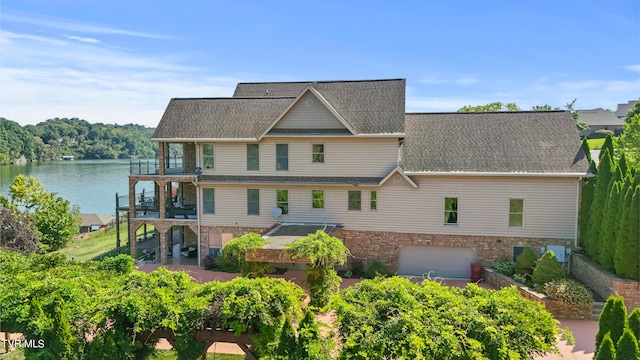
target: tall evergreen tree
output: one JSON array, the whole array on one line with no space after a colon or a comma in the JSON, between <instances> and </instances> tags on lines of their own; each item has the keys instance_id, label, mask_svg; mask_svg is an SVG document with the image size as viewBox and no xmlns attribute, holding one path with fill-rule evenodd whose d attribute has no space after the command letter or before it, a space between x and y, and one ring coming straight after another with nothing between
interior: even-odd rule
<instances>
[{"instance_id":1,"label":"tall evergreen tree","mask_svg":"<svg viewBox=\"0 0 640 360\"><path fill-rule=\"evenodd\" d=\"M609 271L614 271L614 255L616 250L617 234L620 223L620 181L615 181L609 192L609 198L606 205L606 209L604 215L604 223L602 227L601 238L598 261L603 268Z\"/></svg>"},{"instance_id":2,"label":"tall evergreen tree","mask_svg":"<svg viewBox=\"0 0 640 360\"><path fill-rule=\"evenodd\" d=\"M616 345L616 359L621 360L625 359L634 360L640 360L640 351L637 340L633 332L628 328L626 328L623 333Z\"/></svg>"},{"instance_id":3,"label":"tall evergreen tree","mask_svg":"<svg viewBox=\"0 0 640 360\"><path fill-rule=\"evenodd\" d=\"M628 322L629 328L633 331L635 336L636 336L636 339L640 339L640 308L635 308L629 316L628 318Z\"/></svg>"},{"instance_id":4,"label":"tall evergreen tree","mask_svg":"<svg viewBox=\"0 0 640 360\"><path fill-rule=\"evenodd\" d=\"M307 309L306 313L299 325L298 330L298 339L296 349L296 358L308 360L327 360L331 359L329 352L329 346L326 346L327 341L323 340L317 322L315 321L313 313Z\"/></svg>"},{"instance_id":5,"label":"tall evergreen tree","mask_svg":"<svg viewBox=\"0 0 640 360\"><path fill-rule=\"evenodd\" d=\"M614 267L617 275L629 279L640 280L640 185L634 188L630 187L627 191L625 198L622 214L622 218L619 230L619 235L616 242L616 250L614 254Z\"/></svg>"},{"instance_id":6,"label":"tall evergreen tree","mask_svg":"<svg viewBox=\"0 0 640 360\"><path fill-rule=\"evenodd\" d=\"M611 158L613 158L614 154L613 140L611 135L607 134L604 142L601 148L601 150L599 156L599 162L601 163L602 160L605 154L606 150L610 150L609 151Z\"/></svg>"},{"instance_id":7,"label":"tall evergreen tree","mask_svg":"<svg viewBox=\"0 0 640 360\"><path fill-rule=\"evenodd\" d=\"M294 329L292 325L291 319L288 315L284 322L280 333L278 345L276 349L276 359L297 359L294 354L296 347L296 337Z\"/></svg>"},{"instance_id":8,"label":"tall evergreen tree","mask_svg":"<svg viewBox=\"0 0 640 360\"><path fill-rule=\"evenodd\" d=\"M605 148L604 153L601 157L597 175L594 196L590 209L589 223L587 232L588 242L587 254L593 259L597 261L599 257L600 241L600 235L602 231L604 209L608 195L608 190L609 182L613 174L613 164L610 150Z\"/></svg>"},{"instance_id":9,"label":"tall evergreen tree","mask_svg":"<svg viewBox=\"0 0 640 360\"><path fill-rule=\"evenodd\" d=\"M597 360L616 360L615 354L615 350L614 343L611 338L610 333L607 333L603 338L601 345L596 349L596 353L594 359Z\"/></svg>"},{"instance_id":10,"label":"tall evergreen tree","mask_svg":"<svg viewBox=\"0 0 640 360\"><path fill-rule=\"evenodd\" d=\"M582 187L579 211L578 223L579 239L580 246L582 247L585 252L589 253L591 244L589 242L588 232L590 223L591 206L593 202L596 180L596 178L587 178L583 180Z\"/></svg>"},{"instance_id":11,"label":"tall evergreen tree","mask_svg":"<svg viewBox=\"0 0 640 360\"><path fill-rule=\"evenodd\" d=\"M613 338L612 333L618 336L614 338L616 343L627 323L626 314L626 309L624 306L624 299L619 296L610 296L607 300L601 312L599 319L599 329L596 335L596 352L599 349L606 334ZM619 318L622 314L622 319Z\"/></svg>"}]
</instances>

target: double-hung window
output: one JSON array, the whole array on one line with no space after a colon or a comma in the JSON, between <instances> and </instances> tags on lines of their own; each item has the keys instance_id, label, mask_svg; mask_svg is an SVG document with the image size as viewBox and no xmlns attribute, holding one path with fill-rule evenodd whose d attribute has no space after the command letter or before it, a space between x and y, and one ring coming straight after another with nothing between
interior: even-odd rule
<instances>
[{"instance_id":1,"label":"double-hung window","mask_svg":"<svg viewBox=\"0 0 640 360\"><path fill-rule=\"evenodd\" d=\"M259 189L247 189L247 214L250 215L259 215L260 203L260 196Z\"/></svg>"},{"instance_id":2,"label":"double-hung window","mask_svg":"<svg viewBox=\"0 0 640 360\"><path fill-rule=\"evenodd\" d=\"M361 210L361 191L348 191L348 210Z\"/></svg>"},{"instance_id":3,"label":"double-hung window","mask_svg":"<svg viewBox=\"0 0 640 360\"><path fill-rule=\"evenodd\" d=\"M207 169L214 169L214 145L212 144L204 144L202 145L203 153L203 167Z\"/></svg>"},{"instance_id":4,"label":"double-hung window","mask_svg":"<svg viewBox=\"0 0 640 360\"><path fill-rule=\"evenodd\" d=\"M276 170L279 171L288 171L289 158L288 155L288 144L276 144Z\"/></svg>"},{"instance_id":5,"label":"double-hung window","mask_svg":"<svg viewBox=\"0 0 640 360\"><path fill-rule=\"evenodd\" d=\"M458 198L445 198L444 209L444 224L458 224Z\"/></svg>"},{"instance_id":6,"label":"double-hung window","mask_svg":"<svg viewBox=\"0 0 640 360\"><path fill-rule=\"evenodd\" d=\"M523 227L524 206L523 199L509 199L509 227Z\"/></svg>"},{"instance_id":7,"label":"double-hung window","mask_svg":"<svg viewBox=\"0 0 640 360\"><path fill-rule=\"evenodd\" d=\"M370 210L377 210L377 191L371 191L370 194Z\"/></svg>"},{"instance_id":8,"label":"double-hung window","mask_svg":"<svg viewBox=\"0 0 640 360\"><path fill-rule=\"evenodd\" d=\"M288 214L288 190L277 190L277 207L281 209L282 210L282 214Z\"/></svg>"},{"instance_id":9,"label":"double-hung window","mask_svg":"<svg viewBox=\"0 0 640 360\"><path fill-rule=\"evenodd\" d=\"M312 147L312 163L324 163L325 159L325 151L324 144L313 144Z\"/></svg>"},{"instance_id":10,"label":"double-hung window","mask_svg":"<svg viewBox=\"0 0 640 360\"><path fill-rule=\"evenodd\" d=\"M214 188L203 188L203 213L206 214L215 214L215 192Z\"/></svg>"},{"instance_id":11,"label":"double-hung window","mask_svg":"<svg viewBox=\"0 0 640 360\"><path fill-rule=\"evenodd\" d=\"M247 154L247 170L259 170L259 144L247 144L246 148Z\"/></svg>"},{"instance_id":12,"label":"double-hung window","mask_svg":"<svg viewBox=\"0 0 640 360\"><path fill-rule=\"evenodd\" d=\"M317 209L323 209L324 207L324 191L322 190L312 190L312 208Z\"/></svg>"}]
</instances>

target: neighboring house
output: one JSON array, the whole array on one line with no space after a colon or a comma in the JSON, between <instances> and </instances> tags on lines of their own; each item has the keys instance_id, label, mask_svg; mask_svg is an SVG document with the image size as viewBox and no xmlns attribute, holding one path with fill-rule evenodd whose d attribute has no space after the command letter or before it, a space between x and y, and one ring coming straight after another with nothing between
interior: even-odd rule
<instances>
[{"instance_id":1,"label":"neighboring house","mask_svg":"<svg viewBox=\"0 0 640 360\"><path fill-rule=\"evenodd\" d=\"M587 110L578 110L579 117L579 121L587 124L589 128L580 132L580 136L590 137L595 132L599 130L610 130L614 136L620 135L623 131L623 126L624 120L611 111L598 108L599 109ZM604 133L601 137L605 137Z\"/></svg>"},{"instance_id":2,"label":"neighboring house","mask_svg":"<svg viewBox=\"0 0 640 360\"><path fill-rule=\"evenodd\" d=\"M629 103L623 104L618 104L617 107L615 114L620 120L624 121L626 118L628 111L632 109L635 105L635 103L639 100L631 100L627 102Z\"/></svg>"},{"instance_id":3,"label":"neighboring house","mask_svg":"<svg viewBox=\"0 0 640 360\"><path fill-rule=\"evenodd\" d=\"M418 275L433 271L432 276L469 277L470 264L477 262L487 265L500 258L510 258L529 245L539 253L551 246L575 248L577 236L577 218L581 178L588 175L588 167L572 117L568 111L478 113L445 113L405 114L405 79L271 83L239 83L232 98L172 99L151 139L159 143L159 173L129 176L130 209L136 206L135 184L140 181L154 181L158 210L130 218L130 240L138 227L152 223L159 232L160 262L166 262L174 226L182 229L182 246L197 245L200 259L218 249L231 238L253 230L266 235L271 242L256 258L260 260L285 263L291 261L282 253L283 245L320 228L344 240L354 258L367 263L378 259L399 273ZM182 146L185 161L177 169L168 161L169 147ZM178 187L178 204L172 193L172 187ZM136 254L136 242L130 241L131 254Z\"/></svg>"},{"instance_id":4,"label":"neighboring house","mask_svg":"<svg viewBox=\"0 0 640 360\"><path fill-rule=\"evenodd\" d=\"M80 233L86 233L98 230L108 225L114 221L116 217L112 216L99 214L80 214L82 221L81 227L80 229Z\"/></svg>"}]
</instances>

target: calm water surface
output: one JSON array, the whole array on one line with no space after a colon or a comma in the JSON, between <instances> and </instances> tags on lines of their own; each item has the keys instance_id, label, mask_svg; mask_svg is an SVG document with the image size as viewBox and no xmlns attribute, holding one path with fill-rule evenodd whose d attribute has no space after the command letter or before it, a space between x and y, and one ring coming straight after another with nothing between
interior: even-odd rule
<instances>
[{"instance_id":1,"label":"calm water surface","mask_svg":"<svg viewBox=\"0 0 640 360\"><path fill-rule=\"evenodd\" d=\"M90 160L56 161L29 163L22 165L6 165L0 166L0 193L8 198L10 186L17 175L21 174L34 177L40 181L48 192L56 192L62 197L75 205L79 205L81 213L96 213L110 215L115 214L115 193L122 195L128 195L129 159L125 160ZM144 186L144 182L137 185L139 192ZM153 189L152 183L147 185L147 190Z\"/></svg>"}]
</instances>

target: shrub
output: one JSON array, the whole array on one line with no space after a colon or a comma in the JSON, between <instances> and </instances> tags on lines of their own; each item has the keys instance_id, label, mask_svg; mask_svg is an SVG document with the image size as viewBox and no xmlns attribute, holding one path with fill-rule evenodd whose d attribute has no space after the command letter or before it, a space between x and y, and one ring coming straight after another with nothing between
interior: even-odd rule
<instances>
[{"instance_id":1,"label":"shrub","mask_svg":"<svg viewBox=\"0 0 640 360\"><path fill-rule=\"evenodd\" d=\"M531 278L530 275L526 274L514 274L513 278L515 281L525 285L529 287L533 287L533 285L530 278Z\"/></svg>"},{"instance_id":2,"label":"shrub","mask_svg":"<svg viewBox=\"0 0 640 360\"><path fill-rule=\"evenodd\" d=\"M545 292L551 300L558 301L567 306L577 308L587 305L591 305L593 302L593 298L590 292L581 284L572 280L562 279L556 279L545 284Z\"/></svg>"},{"instance_id":3,"label":"shrub","mask_svg":"<svg viewBox=\"0 0 640 360\"><path fill-rule=\"evenodd\" d=\"M640 351L638 347L638 343L636 338L631 329L626 328L623 333L618 342L616 346L616 359L640 359Z\"/></svg>"},{"instance_id":4,"label":"shrub","mask_svg":"<svg viewBox=\"0 0 640 360\"><path fill-rule=\"evenodd\" d=\"M119 254L118 256L112 257L107 257L102 260L98 265L98 269L107 271L111 271L122 274L127 274L134 270L134 260L129 255L123 254Z\"/></svg>"},{"instance_id":5,"label":"shrub","mask_svg":"<svg viewBox=\"0 0 640 360\"><path fill-rule=\"evenodd\" d=\"M217 256L213 254L209 254L202 259L202 266L207 270L212 270L216 269L216 260Z\"/></svg>"},{"instance_id":6,"label":"shrub","mask_svg":"<svg viewBox=\"0 0 640 360\"><path fill-rule=\"evenodd\" d=\"M633 331L636 338L636 339L640 339L640 308L635 308L629 316L628 319L628 324L629 328Z\"/></svg>"},{"instance_id":7,"label":"shrub","mask_svg":"<svg viewBox=\"0 0 640 360\"><path fill-rule=\"evenodd\" d=\"M494 269L498 272L502 274L510 277L514 275L515 266L515 262L511 260L507 259L504 259L493 262L491 266Z\"/></svg>"},{"instance_id":8,"label":"shrub","mask_svg":"<svg viewBox=\"0 0 640 360\"><path fill-rule=\"evenodd\" d=\"M373 260L368 266L364 274L364 278L368 279L372 279L378 276L380 276L385 277L389 275L389 271L387 267L384 264L377 260Z\"/></svg>"},{"instance_id":9,"label":"shrub","mask_svg":"<svg viewBox=\"0 0 640 360\"><path fill-rule=\"evenodd\" d=\"M624 328L627 326L626 309L623 298L618 296L610 296L607 300L605 305L602 310L599 320L599 329L596 335L596 351L599 352L606 334L610 337L614 344L618 341L623 332Z\"/></svg>"},{"instance_id":10,"label":"shrub","mask_svg":"<svg viewBox=\"0 0 640 360\"><path fill-rule=\"evenodd\" d=\"M243 275L253 274L261 276L264 271L262 270L269 267L261 263L259 264L254 264L245 261L245 257L248 252L258 249L269 242L257 233L249 233L233 239L226 244L223 249L223 253L216 259L216 263L221 269L236 270L233 272L241 271Z\"/></svg>"},{"instance_id":11,"label":"shrub","mask_svg":"<svg viewBox=\"0 0 640 360\"><path fill-rule=\"evenodd\" d=\"M361 277L364 273L364 264L361 259L356 259L352 261L352 272L354 277Z\"/></svg>"},{"instance_id":12,"label":"shrub","mask_svg":"<svg viewBox=\"0 0 640 360\"><path fill-rule=\"evenodd\" d=\"M615 360L615 349L614 344L611 338L610 333L607 333L603 338L602 342L598 348L594 358L596 360Z\"/></svg>"},{"instance_id":13,"label":"shrub","mask_svg":"<svg viewBox=\"0 0 640 360\"><path fill-rule=\"evenodd\" d=\"M533 250L529 247L525 247L522 252L516 257L515 266L515 274L526 274L531 275L536 264L537 258Z\"/></svg>"},{"instance_id":14,"label":"shrub","mask_svg":"<svg viewBox=\"0 0 640 360\"><path fill-rule=\"evenodd\" d=\"M534 287L543 287L546 283L556 279L561 279L566 277L565 273L557 259L553 251L547 251L536 265L530 280L533 282Z\"/></svg>"}]
</instances>

